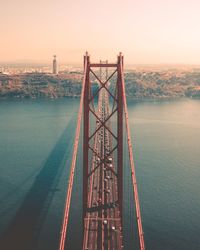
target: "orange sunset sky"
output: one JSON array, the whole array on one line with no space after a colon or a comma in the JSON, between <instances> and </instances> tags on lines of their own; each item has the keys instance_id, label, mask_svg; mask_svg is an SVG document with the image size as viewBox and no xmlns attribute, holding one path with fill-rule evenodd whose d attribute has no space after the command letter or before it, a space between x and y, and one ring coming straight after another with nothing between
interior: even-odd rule
<instances>
[{"instance_id":1,"label":"orange sunset sky","mask_svg":"<svg viewBox=\"0 0 200 250\"><path fill-rule=\"evenodd\" d=\"M0 51L0 62L13 62L17 61L30 62L48 62L52 60L52 55L57 54L60 62L74 63L78 63L82 62L82 55L87 49L95 60L100 58L110 60L115 59L118 52L122 51L126 58L126 62L132 64L143 63L147 64L156 63L171 63L200 64L200 33L199 29L200 23L200 0L194 0L103 0L99 1L93 0L0 0L0 18L1 28Z\"/></svg>"}]
</instances>

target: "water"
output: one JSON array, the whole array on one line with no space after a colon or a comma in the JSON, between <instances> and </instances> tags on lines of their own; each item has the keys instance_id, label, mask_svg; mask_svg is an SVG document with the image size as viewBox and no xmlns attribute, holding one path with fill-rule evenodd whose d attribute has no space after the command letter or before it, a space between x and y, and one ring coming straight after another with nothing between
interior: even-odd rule
<instances>
[{"instance_id":1,"label":"water","mask_svg":"<svg viewBox=\"0 0 200 250\"><path fill-rule=\"evenodd\" d=\"M199 237L200 227L200 184L199 180L200 176L200 100L182 100L180 101L165 101L159 102L129 103L129 109L130 121L134 144L135 161L137 168L137 179L139 188L146 243L148 249L200 249L200 241Z\"/></svg>"},{"instance_id":2,"label":"water","mask_svg":"<svg viewBox=\"0 0 200 250\"><path fill-rule=\"evenodd\" d=\"M79 99L68 99L55 100L0 100L0 221L1 249L31 249L30 243L33 249L49 250L57 249L58 244L68 177L76 123ZM134 150L135 161L146 247L148 249L200 249L200 164L200 100L180 99L182 100L128 102L130 123ZM78 163L76 172L70 221L73 226L69 228L69 236L72 242L80 242L81 234L77 229L80 224L81 208L81 167L82 155L80 150L78 157ZM130 201L131 193L129 171L127 167L125 171L125 183L124 220L127 224L124 228L125 234L125 249L131 249L135 228L131 227L131 222L135 221L133 210L133 205ZM75 249L73 244L69 249ZM125 163L129 165L126 158Z\"/></svg>"}]
</instances>

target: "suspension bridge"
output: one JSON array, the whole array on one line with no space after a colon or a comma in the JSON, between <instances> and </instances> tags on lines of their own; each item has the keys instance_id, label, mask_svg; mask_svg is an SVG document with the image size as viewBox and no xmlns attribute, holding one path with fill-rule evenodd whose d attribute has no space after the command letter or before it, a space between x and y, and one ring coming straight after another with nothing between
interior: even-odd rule
<instances>
[{"instance_id":1,"label":"suspension bridge","mask_svg":"<svg viewBox=\"0 0 200 250\"><path fill-rule=\"evenodd\" d=\"M122 52L118 55L116 63L108 63L108 61L101 61L97 63L90 62L90 57L87 52L84 57L84 73L76 131L70 173L67 190L66 201L60 240L59 250L64 250L68 248L67 235L69 224L70 208L74 177L76 165L82 119L83 116L83 196L82 211L83 225L82 250L124 249L123 236L123 170L124 166L123 161L123 149L124 131L126 131L128 149L130 164L130 171L132 182L134 204L135 208L137 229L134 234L138 234L139 245L139 249L145 250L144 238L138 193L130 131L124 79L124 63ZM93 83L99 84L95 91L92 87Z\"/></svg>"}]
</instances>

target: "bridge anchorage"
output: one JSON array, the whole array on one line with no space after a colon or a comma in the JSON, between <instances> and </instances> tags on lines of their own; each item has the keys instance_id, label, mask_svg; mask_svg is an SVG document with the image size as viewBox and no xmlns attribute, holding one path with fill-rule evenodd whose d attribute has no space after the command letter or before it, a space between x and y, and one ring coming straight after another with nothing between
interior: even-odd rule
<instances>
[{"instance_id":1,"label":"bridge anchorage","mask_svg":"<svg viewBox=\"0 0 200 250\"><path fill-rule=\"evenodd\" d=\"M123 150L123 123L125 123L130 163L131 174L137 223L137 231L139 242L139 249L145 250L141 216L133 156L130 130L128 120L128 112L125 92L124 75L123 55L120 53L115 64L101 61L98 63L91 63L87 51L84 60L84 73L80 103L74 146L65 207L59 250L67 249L67 231L71 198L78 147L81 125L82 113L83 115L83 208L83 229L82 250L123 249ZM96 90L92 87L92 83L98 83Z\"/></svg>"}]
</instances>

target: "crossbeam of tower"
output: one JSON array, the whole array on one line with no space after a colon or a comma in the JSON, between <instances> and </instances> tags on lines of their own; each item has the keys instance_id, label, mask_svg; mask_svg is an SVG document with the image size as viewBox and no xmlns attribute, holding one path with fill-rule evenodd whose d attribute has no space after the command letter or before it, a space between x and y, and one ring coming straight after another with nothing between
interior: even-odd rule
<instances>
[{"instance_id":1,"label":"crossbeam of tower","mask_svg":"<svg viewBox=\"0 0 200 250\"><path fill-rule=\"evenodd\" d=\"M91 249L123 249L123 117L125 117L125 121L127 136L127 141L129 154L134 200L136 210L137 224L140 249L145 250L142 224L135 171L131 140L130 130L128 120L128 114L125 91L124 74L123 57L121 52L117 58L117 62L109 64L109 62L91 63L88 53L84 56L84 73L80 103L71 168L68 185L64 215L59 249L62 250L66 249L67 243L67 234L69 213L76 162L82 115L84 109L83 122L83 219L83 231L82 250ZM98 88L95 93L92 89L92 82L98 82ZM111 81L114 82L114 91L111 91L109 87ZM98 103L96 108L94 103L96 98L98 98ZM115 123L113 127L113 120Z\"/></svg>"}]
</instances>

